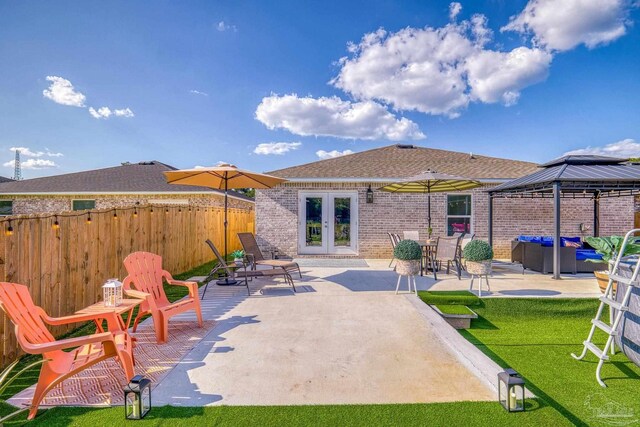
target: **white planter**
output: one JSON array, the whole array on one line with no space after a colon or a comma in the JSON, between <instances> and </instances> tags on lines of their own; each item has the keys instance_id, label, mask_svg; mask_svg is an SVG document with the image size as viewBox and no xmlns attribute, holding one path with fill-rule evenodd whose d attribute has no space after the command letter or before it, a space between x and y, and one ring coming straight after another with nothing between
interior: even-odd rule
<instances>
[{"instance_id":1,"label":"white planter","mask_svg":"<svg viewBox=\"0 0 640 427\"><path fill-rule=\"evenodd\" d=\"M243 259L241 258L236 258L235 260L234 258L234 263L239 267L243 266Z\"/></svg>"},{"instance_id":2,"label":"white planter","mask_svg":"<svg viewBox=\"0 0 640 427\"><path fill-rule=\"evenodd\" d=\"M486 260L481 262L469 261L465 261L466 270L469 274L474 275L487 275L491 274L492 269L491 265L491 260Z\"/></svg>"},{"instance_id":3,"label":"white planter","mask_svg":"<svg viewBox=\"0 0 640 427\"><path fill-rule=\"evenodd\" d=\"M397 260L395 271L399 274L405 276L414 276L420 273L420 260Z\"/></svg>"}]
</instances>

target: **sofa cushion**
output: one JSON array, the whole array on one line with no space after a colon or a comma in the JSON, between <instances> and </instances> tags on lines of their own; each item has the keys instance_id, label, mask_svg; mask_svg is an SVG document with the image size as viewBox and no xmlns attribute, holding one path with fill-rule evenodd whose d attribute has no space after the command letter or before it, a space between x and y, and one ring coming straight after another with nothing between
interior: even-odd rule
<instances>
[{"instance_id":1,"label":"sofa cushion","mask_svg":"<svg viewBox=\"0 0 640 427\"><path fill-rule=\"evenodd\" d=\"M576 252L576 260L580 261L584 261L588 259L597 260L603 260L602 255L598 254L595 250L591 249L577 249Z\"/></svg>"},{"instance_id":2,"label":"sofa cushion","mask_svg":"<svg viewBox=\"0 0 640 427\"><path fill-rule=\"evenodd\" d=\"M518 241L523 242L537 243L541 243L542 241L542 236L533 236L521 235L519 236L518 237Z\"/></svg>"},{"instance_id":3,"label":"sofa cushion","mask_svg":"<svg viewBox=\"0 0 640 427\"><path fill-rule=\"evenodd\" d=\"M550 247L553 246L554 241L553 237L548 236L544 236L541 238L541 242L542 246L546 247Z\"/></svg>"},{"instance_id":4,"label":"sofa cushion","mask_svg":"<svg viewBox=\"0 0 640 427\"><path fill-rule=\"evenodd\" d=\"M581 239L580 237L561 237L561 246L564 247L571 247L582 248L582 244Z\"/></svg>"}]
</instances>

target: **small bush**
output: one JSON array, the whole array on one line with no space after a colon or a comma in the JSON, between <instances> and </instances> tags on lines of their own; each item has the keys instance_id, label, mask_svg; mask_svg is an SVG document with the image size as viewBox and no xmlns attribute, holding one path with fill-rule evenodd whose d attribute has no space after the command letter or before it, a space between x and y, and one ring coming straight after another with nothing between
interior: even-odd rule
<instances>
[{"instance_id":1,"label":"small bush","mask_svg":"<svg viewBox=\"0 0 640 427\"><path fill-rule=\"evenodd\" d=\"M240 259L244 257L244 255L245 255L243 250L235 250L237 251L233 251L230 255L235 259Z\"/></svg>"},{"instance_id":2,"label":"small bush","mask_svg":"<svg viewBox=\"0 0 640 427\"><path fill-rule=\"evenodd\" d=\"M419 260L422 255L422 249L420 245L415 241L411 240L401 240L396 246L394 250L394 257L399 260Z\"/></svg>"},{"instance_id":3,"label":"small bush","mask_svg":"<svg viewBox=\"0 0 640 427\"><path fill-rule=\"evenodd\" d=\"M463 256L465 260L475 262L479 262L493 259L493 251L491 246L486 242L482 240L473 240L465 246L463 252Z\"/></svg>"}]
</instances>

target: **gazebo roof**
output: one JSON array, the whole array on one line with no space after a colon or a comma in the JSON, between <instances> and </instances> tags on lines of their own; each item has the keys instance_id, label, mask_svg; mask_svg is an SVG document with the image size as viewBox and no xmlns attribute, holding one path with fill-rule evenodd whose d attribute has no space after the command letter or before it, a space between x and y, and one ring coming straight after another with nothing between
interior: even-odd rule
<instances>
[{"instance_id":1,"label":"gazebo roof","mask_svg":"<svg viewBox=\"0 0 640 427\"><path fill-rule=\"evenodd\" d=\"M561 185L562 197L593 197L595 193L599 196L622 196L640 193L640 165L626 163L628 159L623 159L603 156L579 155L568 155L544 164L540 165L540 170L534 173L502 184L487 190L492 196L501 196L518 195L530 197L552 197L553 183L557 182Z\"/></svg>"}]
</instances>

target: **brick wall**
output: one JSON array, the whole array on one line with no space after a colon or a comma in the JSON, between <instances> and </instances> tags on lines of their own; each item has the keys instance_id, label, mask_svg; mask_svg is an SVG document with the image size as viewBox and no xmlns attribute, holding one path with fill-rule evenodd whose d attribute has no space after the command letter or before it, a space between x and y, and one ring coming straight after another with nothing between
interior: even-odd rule
<instances>
[{"instance_id":1,"label":"brick wall","mask_svg":"<svg viewBox=\"0 0 640 427\"><path fill-rule=\"evenodd\" d=\"M169 203L176 200L188 200L189 205L194 206L224 206L224 199L220 196L194 195L84 195L80 196L10 196L4 197L0 196L0 200L13 200L13 214L59 213L72 210L72 200L83 199L91 199L96 200L96 209L103 209L107 208L132 206L136 204L145 205L150 201L165 200ZM229 198L229 207L233 207L247 209L253 209L254 203Z\"/></svg>"},{"instance_id":2,"label":"brick wall","mask_svg":"<svg viewBox=\"0 0 640 427\"><path fill-rule=\"evenodd\" d=\"M259 243L264 250L275 250L292 257L297 256L298 228L298 192L313 190L342 191L357 191L359 202L359 255L366 258L390 258L391 252L387 232L401 233L405 230L418 230L422 239L427 237L427 197L423 194L399 194L374 191L374 204L366 204L366 191L369 184L305 184L289 183L270 190L257 190L256 195L256 231ZM497 258L510 258L510 241L520 234L553 235L553 202L549 199L510 199L494 200L494 248ZM634 226L634 197L602 199L600 206L600 235L621 234ZM561 199L562 235L587 237L593 230L583 233L578 230L581 223L593 226L593 201L576 199ZM473 207L473 231L479 238L488 239L488 195L485 191L487 187L471 190ZM434 237L446 234L446 193L437 193L431 195L431 218ZM381 187L380 183L373 183L372 189Z\"/></svg>"}]
</instances>

